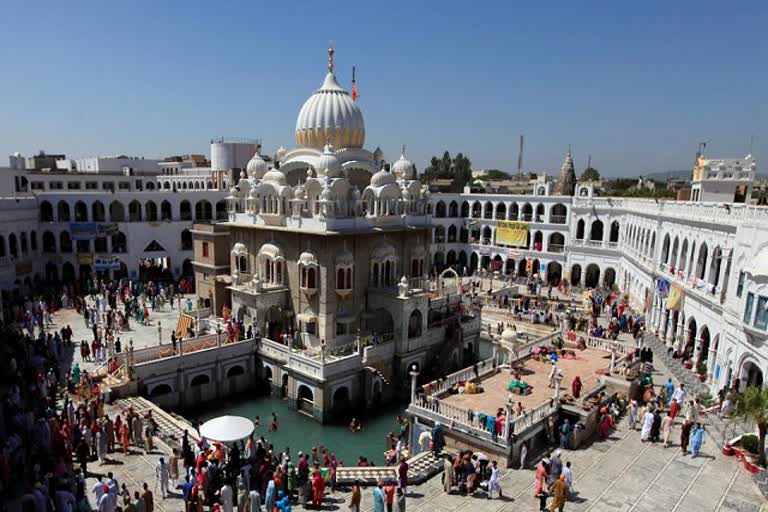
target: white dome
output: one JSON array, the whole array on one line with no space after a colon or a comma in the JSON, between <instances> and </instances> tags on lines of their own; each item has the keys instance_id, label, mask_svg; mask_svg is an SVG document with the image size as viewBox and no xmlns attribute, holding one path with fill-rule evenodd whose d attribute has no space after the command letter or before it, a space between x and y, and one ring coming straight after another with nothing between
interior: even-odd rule
<instances>
[{"instance_id":1,"label":"white dome","mask_svg":"<svg viewBox=\"0 0 768 512\"><path fill-rule=\"evenodd\" d=\"M275 155L275 159L278 161L282 161L288 152L287 148L281 145L278 149Z\"/></svg>"},{"instance_id":2,"label":"white dome","mask_svg":"<svg viewBox=\"0 0 768 512\"><path fill-rule=\"evenodd\" d=\"M286 178L284 174L280 171L276 169L272 169L264 175L263 180L264 182L271 183L283 186L287 185L286 184Z\"/></svg>"},{"instance_id":3,"label":"white dome","mask_svg":"<svg viewBox=\"0 0 768 512\"><path fill-rule=\"evenodd\" d=\"M341 172L341 164L339 160L336 156L333 148L330 144L326 144L323 153L318 160L315 166L317 172L319 176L338 177Z\"/></svg>"},{"instance_id":4,"label":"white dome","mask_svg":"<svg viewBox=\"0 0 768 512\"><path fill-rule=\"evenodd\" d=\"M393 175L382 168L382 169L373 175L369 184L373 187L380 187L388 184L392 184L396 183L396 179Z\"/></svg>"},{"instance_id":5,"label":"white dome","mask_svg":"<svg viewBox=\"0 0 768 512\"><path fill-rule=\"evenodd\" d=\"M261 157L260 152L258 147L255 153L248 163L246 169L247 173L250 178L261 179L268 170L268 165L266 161Z\"/></svg>"},{"instance_id":6,"label":"white dome","mask_svg":"<svg viewBox=\"0 0 768 512\"><path fill-rule=\"evenodd\" d=\"M333 72L329 70L322 85L313 95L308 98L302 107L297 119L295 135L297 146L320 148L330 140L338 147L359 148L363 146L365 138L364 122L361 110L345 89L339 85Z\"/></svg>"},{"instance_id":7,"label":"white dome","mask_svg":"<svg viewBox=\"0 0 768 512\"><path fill-rule=\"evenodd\" d=\"M395 176L400 179L412 180L415 176L415 168L414 164L410 161L406 159L405 154L405 149L404 147L400 157L392 166L392 171Z\"/></svg>"},{"instance_id":8,"label":"white dome","mask_svg":"<svg viewBox=\"0 0 768 512\"><path fill-rule=\"evenodd\" d=\"M517 333L508 327L506 327L503 331L501 335L501 341L507 343L513 343L517 341Z\"/></svg>"}]
</instances>

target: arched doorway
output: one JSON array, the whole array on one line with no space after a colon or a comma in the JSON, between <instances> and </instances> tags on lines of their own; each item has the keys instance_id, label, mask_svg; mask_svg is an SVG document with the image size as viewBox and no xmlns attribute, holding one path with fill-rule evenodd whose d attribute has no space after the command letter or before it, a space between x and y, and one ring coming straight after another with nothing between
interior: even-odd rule
<instances>
[{"instance_id":1,"label":"arched doorway","mask_svg":"<svg viewBox=\"0 0 768 512\"><path fill-rule=\"evenodd\" d=\"M708 328L705 324L701 329L699 334L700 346L697 359L697 373L702 374L699 367L701 365L703 365L704 374L706 374L707 369L707 364L709 355L710 339L710 333Z\"/></svg>"},{"instance_id":2,"label":"arched doorway","mask_svg":"<svg viewBox=\"0 0 768 512\"><path fill-rule=\"evenodd\" d=\"M742 392L746 387L753 387L762 388L763 384L763 371L752 361L747 361L743 363L742 368L739 374L741 381L741 388Z\"/></svg>"},{"instance_id":3,"label":"arched doorway","mask_svg":"<svg viewBox=\"0 0 768 512\"><path fill-rule=\"evenodd\" d=\"M547 282L552 286L556 286L559 284L562 277L562 267L560 263L555 261L551 261L547 266Z\"/></svg>"},{"instance_id":4,"label":"arched doorway","mask_svg":"<svg viewBox=\"0 0 768 512\"><path fill-rule=\"evenodd\" d=\"M585 283L586 288L594 288L598 287L600 280L600 270L598 265L593 263L594 264L589 264L586 268Z\"/></svg>"},{"instance_id":5,"label":"arched doorway","mask_svg":"<svg viewBox=\"0 0 768 512\"><path fill-rule=\"evenodd\" d=\"M608 267L605 271L604 280L604 287L611 289L616 281L616 271L612 267Z\"/></svg>"},{"instance_id":6,"label":"arched doorway","mask_svg":"<svg viewBox=\"0 0 768 512\"><path fill-rule=\"evenodd\" d=\"M408 338L416 338L421 336L422 332L422 312L418 309L414 309L409 318L408 329Z\"/></svg>"},{"instance_id":7,"label":"arched doorway","mask_svg":"<svg viewBox=\"0 0 768 512\"><path fill-rule=\"evenodd\" d=\"M62 280L66 283L71 282L75 280L75 270L73 265L69 262L65 262L62 267Z\"/></svg>"},{"instance_id":8,"label":"arched doorway","mask_svg":"<svg viewBox=\"0 0 768 512\"><path fill-rule=\"evenodd\" d=\"M688 323L688 327L687 331L686 342L683 351L683 359L687 360L692 358L695 345L695 341L697 330L697 323L694 317L691 317Z\"/></svg>"},{"instance_id":9,"label":"arched doorway","mask_svg":"<svg viewBox=\"0 0 768 512\"><path fill-rule=\"evenodd\" d=\"M307 386L302 384L298 387L297 394L297 410L304 413L311 415L313 414L314 404L314 399L312 390Z\"/></svg>"},{"instance_id":10,"label":"arched doorway","mask_svg":"<svg viewBox=\"0 0 768 512\"><path fill-rule=\"evenodd\" d=\"M581 278L582 270L580 264L574 264L571 269L571 284L574 286L579 286L581 282Z\"/></svg>"},{"instance_id":11,"label":"arched doorway","mask_svg":"<svg viewBox=\"0 0 768 512\"><path fill-rule=\"evenodd\" d=\"M341 386L334 391L332 399L332 409L335 414L343 414L351 409L351 403L349 389L345 386Z\"/></svg>"}]
</instances>

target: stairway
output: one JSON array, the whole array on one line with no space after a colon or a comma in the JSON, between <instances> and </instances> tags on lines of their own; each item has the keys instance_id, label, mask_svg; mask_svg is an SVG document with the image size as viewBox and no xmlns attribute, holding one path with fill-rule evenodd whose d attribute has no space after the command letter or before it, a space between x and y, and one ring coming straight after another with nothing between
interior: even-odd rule
<instances>
[{"instance_id":1,"label":"stairway","mask_svg":"<svg viewBox=\"0 0 768 512\"><path fill-rule=\"evenodd\" d=\"M678 359L674 359L668 351L666 346L653 335L646 335L643 342L652 349L654 354L654 361L660 361L678 382L685 384L688 396L692 398L697 397L704 393L709 393L709 387L704 383L700 382L694 372L685 368ZM718 417L716 411L712 411L702 418L702 422L711 428L710 436L717 441L724 443L728 438L732 437L737 428L734 420L724 420Z\"/></svg>"},{"instance_id":2,"label":"stairway","mask_svg":"<svg viewBox=\"0 0 768 512\"><path fill-rule=\"evenodd\" d=\"M183 437L184 429L188 430L191 442L196 442L199 438L197 431L184 421L180 420L143 397L129 397L117 401L115 405L122 410L127 410L130 405L134 411L143 416L146 411L151 410L153 419L158 425L157 431L155 435L170 447L181 447L181 441Z\"/></svg>"}]
</instances>

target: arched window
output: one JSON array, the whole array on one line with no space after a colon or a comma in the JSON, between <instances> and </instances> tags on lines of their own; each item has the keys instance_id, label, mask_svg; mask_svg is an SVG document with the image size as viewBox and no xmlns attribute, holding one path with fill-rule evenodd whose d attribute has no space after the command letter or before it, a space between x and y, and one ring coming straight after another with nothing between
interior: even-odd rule
<instances>
[{"instance_id":1,"label":"arched window","mask_svg":"<svg viewBox=\"0 0 768 512\"><path fill-rule=\"evenodd\" d=\"M75 222L86 222L88 219L88 213L86 204L81 201L75 202Z\"/></svg>"},{"instance_id":2,"label":"arched window","mask_svg":"<svg viewBox=\"0 0 768 512\"><path fill-rule=\"evenodd\" d=\"M37 235L36 231L32 231L30 234L30 240L31 250L33 251L37 251Z\"/></svg>"},{"instance_id":3,"label":"arched window","mask_svg":"<svg viewBox=\"0 0 768 512\"><path fill-rule=\"evenodd\" d=\"M9 252L12 257L18 257L18 250L17 239L15 234L11 233L9 236ZM54 249L50 252L55 252L55 240L54 243ZM44 253L45 251L45 240L44 243ZM49 233L51 232L46 232Z\"/></svg>"},{"instance_id":4,"label":"arched window","mask_svg":"<svg viewBox=\"0 0 768 512\"><path fill-rule=\"evenodd\" d=\"M584 240L585 230L585 223L584 219L579 219L577 223L576 235L576 239L580 240Z\"/></svg>"},{"instance_id":5,"label":"arched window","mask_svg":"<svg viewBox=\"0 0 768 512\"><path fill-rule=\"evenodd\" d=\"M170 202L164 199L161 204L161 221L172 221L172 207Z\"/></svg>"},{"instance_id":6,"label":"arched window","mask_svg":"<svg viewBox=\"0 0 768 512\"><path fill-rule=\"evenodd\" d=\"M105 213L105 207L101 201L95 201L92 205L91 209L92 211L92 220L95 222L105 222L106 218Z\"/></svg>"},{"instance_id":7,"label":"arched window","mask_svg":"<svg viewBox=\"0 0 768 512\"><path fill-rule=\"evenodd\" d=\"M148 201L145 205L145 210L146 220L150 222L156 222L158 219L157 204L153 201Z\"/></svg>"},{"instance_id":8,"label":"arched window","mask_svg":"<svg viewBox=\"0 0 768 512\"><path fill-rule=\"evenodd\" d=\"M0 236L0 257L5 257L6 255L6 251L5 238L2 236Z\"/></svg>"},{"instance_id":9,"label":"arched window","mask_svg":"<svg viewBox=\"0 0 768 512\"><path fill-rule=\"evenodd\" d=\"M216 220L222 221L226 221L228 218L227 201L222 199L222 200L217 201L216 206Z\"/></svg>"},{"instance_id":10,"label":"arched window","mask_svg":"<svg viewBox=\"0 0 768 512\"><path fill-rule=\"evenodd\" d=\"M70 213L70 208L68 203L62 200L58 202L57 209L57 215L58 221L63 222L68 222L71 220Z\"/></svg>"},{"instance_id":11,"label":"arched window","mask_svg":"<svg viewBox=\"0 0 768 512\"><path fill-rule=\"evenodd\" d=\"M52 232L46 230L43 234L42 241L43 253L56 253L56 245L55 238ZM12 247L11 253L14 254L15 251ZM13 240L15 241L15 237Z\"/></svg>"},{"instance_id":12,"label":"arched window","mask_svg":"<svg viewBox=\"0 0 768 512\"><path fill-rule=\"evenodd\" d=\"M60 252L65 253L72 253L72 241L70 235L68 231L62 231L59 236L59 246Z\"/></svg>"},{"instance_id":13,"label":"arched window","mask_svg":"<svg viewBox=\"0 0 768 512\"><path fill-rule=\"evenodd\" d=\"M550 217L550 223L557 224L565 224L567 216L567 207L560 203L559 203L551 207L550 212L549 219Z\"/></svg>"},{"instance_id":14,"label":"arched window","mask_svg":"<svg viewBox=\"0 0 768 512\"><path fill-rule=\"evenodd\" d=\"M24 231L20 235L20 240L21 250L22 254L26 254L28 252L27 235Z\"/></svg>"},{"instance_id":15,"label":"arched window","mask_svg":"<svg viewBox=\"0 0 768 512\"><path fill-rule=\"evenodd\" d=\"M191 205L189 201L183 200L180 204L180 219L186 221L192 220Z\"/></svg>"},{"instance_id":16,"label":"arched window","mask_svg":"<svg viewBox=\"0 0 768 512\"><path fill-rule=\"evenodd\" d=\"M313 267L306 267L306 266L302 268L302 287L312 289L317 288L316 283L316 269Z\"/></svg>"},{"instance_id":17,"label":"arched window","mask_svg":"<svg viewBox=\"0 0 768 512\"><path fill-rule=\"evenodd\" d=\"M590 241L603 241L603 223L599 220L595 220L592 224L590 234Z\"/></svg>"},{"instance_id":18,"label":"arched window","mask_svg":"<svg viewBox=\"0 0 768 512\"><path fill-rule=\"evenodd\" d=\"M53 207L49 201L42 201L40 205L40 222L53 222Z\"/></svg>"},{"instance_id":19,"label":"arched window","mask_svg":"<svg viewBox=\"0 0 768 512\"><path fill-rule=\"evenodd\" d=\"M212 220L212 206L210 202L206 200L201 200L196 203L195 208L195 221L208 221Z\"/></svg>"},{"instance_id":20,"label":"arched window","mask_svg":"<svg viewBox=\"0 0 768 512\"><path fill-rule=\"evenodd\" d=\"M129 222L141 222L142 218L142 209L141 204L138 200L133 200L129 205Z\"/></svg>"},{"instance_id":21,"label":"arched window","mask_svg":"<svg viewBox=\"0 0 768 512\"><path fill-rule=\"evenodd\" d=\"M181 250L192 250L193 246L193 242L192 235L189 229L184 229L181 233Z\"/></svg>"},{"instance_id":22,"label":"arched window","mask_svg":"<svg viewBox=\"0 0 768 512\"><path fill-rule=\"evenodd\" d=\"M619 240L619 234L620 226L618 221L614 220L611 224L609 239L610 242L617 243Z\"/></svg>"},{"instance_id":23,"label":"arched window","mask_svg":"<svg viewBox=\"0 0 768 512\"><path fill-rule=\"evenodd\" d=\"M111 222L125 222L125 210L123 204L118 201L113 201L110 205L110 218Z\"/></svg>"}]
</instances>

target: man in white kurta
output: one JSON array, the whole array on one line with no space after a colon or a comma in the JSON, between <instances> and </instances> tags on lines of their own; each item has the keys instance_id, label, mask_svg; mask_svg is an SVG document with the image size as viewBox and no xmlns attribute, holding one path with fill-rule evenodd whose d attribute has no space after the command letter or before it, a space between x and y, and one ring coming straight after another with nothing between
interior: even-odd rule
<instances>
[{"instance_id":1,"label":"man in white kurta","mask_svg":"<svg viewBox=\"0 0 768 512\"><path fill-rule=\"evenodd\" d=\"M225 484L221 489L222 512L233 512L233 489L229 484Z\"/></svg>"},{"instance_id":2,"label":"man in white kurta","mask_svg":"<svg viewBox=\"0 0 768 512\"><path fill-rule=\"evenodd\" d=\"M169 467L162 456L156 468L156 475L160 482L161 493L163 498L166 498L168 493L170 474Z\"/></svg>"},{"instance_id":3,"label":"man in white kurta","mask_svg":"<svg viewBox=\"0 0 768 512\"><path fill-rule=\"evenodd\" d=\"M643 421L641 433L641 441L647 441L650 437L654 418L654 414L649 409L643 417Z\"/></svg>"}]
</instances>

